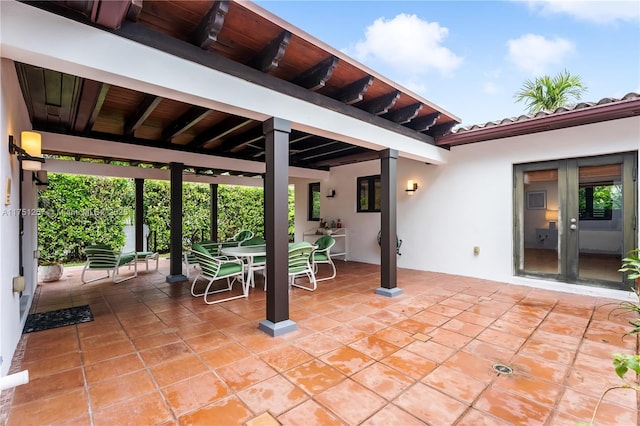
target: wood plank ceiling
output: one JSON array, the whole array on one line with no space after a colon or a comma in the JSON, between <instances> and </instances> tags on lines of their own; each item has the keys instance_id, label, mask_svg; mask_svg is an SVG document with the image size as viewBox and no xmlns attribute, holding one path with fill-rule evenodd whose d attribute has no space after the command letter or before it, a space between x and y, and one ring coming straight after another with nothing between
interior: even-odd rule
<instances>
[{"instance_id":1,"label":"wood plank ceiling","mask_svg":"<svg viewBox=\"0 0 640 426\"><path fill-rule=\"evenodd\" d=\"M190 58L205 64L215 59L225 71L312 102L320 102L339 111L430 143L437 137L447 134L458 121L451 115L343 56L339 58L331 49L258 7L246 2L224 1L83 0L76 1L26 2L35 7L180 55L190 47ZM261 122L140 92L129 88L119 87L21 63L16 63L19 81L34 129L113 141L183 150L264 162L264 141ZM377 153L364 148L294 130L290 139L290 165L318 169L377 158Z\"/></svg>"}]
</instances>

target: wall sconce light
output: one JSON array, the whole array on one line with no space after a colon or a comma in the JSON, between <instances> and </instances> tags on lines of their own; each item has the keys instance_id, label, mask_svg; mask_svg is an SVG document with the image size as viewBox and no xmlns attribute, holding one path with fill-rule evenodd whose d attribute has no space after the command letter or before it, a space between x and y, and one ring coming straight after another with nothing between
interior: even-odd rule
<instances>
[{"instance_id":1,"label":"wall sconce light","mask_svg":"<svg viewBox=\"0 0 640 426\"><path fill-rule=\"evenodd\" d=\"M407 186L405 190L408 194L409 195L413 195L413 194L418 188L418 184L412 180L408 180L407 182Z\"/></svg>"},{"instance_id":2,"label":"wall sconce light","mask_svg":"<svg viewBox=\"0 0 640 426\"><path fill-rule=\"evenodd\" d=\"M41 170L41 164L45 162L45 160L42 156L41 147L41 136L39 133L27 131L23 131L21 134L21 146L16 145L13 140L13 136L9 134L9 150L10 154L16 154L23 170L36 171Z\"/></svg>"},{"instance_id":3,"label":"wall sconce light","mask_svg":"<svg viewBox=\"0 0 640 426\"><path fill-rule=\"evenodd\" d=\"M326 197L328 198L332 198L335 197L336 193L334 189L330 188L327 193Z\"/></svg>"},{"instance_id":4,"label":"wall sconce light","mask_svg":"<svg viewBox=\"0 0 640 426\"><path fill-rule=\"evenodd\" d=\"M558 210L546 210L545 213L545 220L549 222L549 229L555 229L556 227L556 223L558 219Z\"/></svg>"}]
</instances>

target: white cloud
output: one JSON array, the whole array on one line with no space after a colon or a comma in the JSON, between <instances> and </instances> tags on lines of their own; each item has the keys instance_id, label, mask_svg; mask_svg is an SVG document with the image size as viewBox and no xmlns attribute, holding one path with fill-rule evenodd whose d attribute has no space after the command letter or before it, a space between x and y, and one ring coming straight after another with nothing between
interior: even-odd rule
<instances>
[{"instance_id":1,"label":"white cloud","mask_svg":"<svg viewBox=\"0 0 640 426\"><path fill-rule=\"evenodd\" d=\"M498 85L494 82L488 81L490 82L485 82L483 85L483 90L482 88L483 93L490 95L494 95L499 92L499 90Z\"/></svg>"},{"instance_id":2,"label":"white cloud","mask_svg":"<svg viewBox=\"0 0 640 426\"><path fill-rule=\"evenodd\" d=\"M562 38L558 38L551 40L540 35L530 34L526 34L517 39L508 40L508 59L520 69L534 75L544 74L550 66L566 63L565 57L574 51L574 44L568 40Z\"/></svg>"},{"instance_id":3,"label":"white cloud","mask_svg":"<svg viewBox=\"0 0 640 426\"><path fill-rule=\"evenodd\" d=\"M529 0L528 2L531 8L538 10L543 14L565 14L577 19L602 24L614 23L618 21L640 21L640 6L637 0L621 0L615 1L593 0Z\"/></svg>"},{"instance_id":4,"label":"white cloud","mask_svg":"<svg viewBox=\"0 0 640 426\"><path fill-rule=\"evenodd\" d=\"M367 27L364 40L359 41L352 47L345 50L348 54L376 69L381 64L401 75L413 77L426 74L431 70L436 70L445 75L449 74L457 68L462 62L463 58L456 55L450 50L441 44L448 35L448 29L440 26L438 22L429 22L422 20L415 15L400 14L392 19L379 18Z\"/></svg>"}]
</instances>

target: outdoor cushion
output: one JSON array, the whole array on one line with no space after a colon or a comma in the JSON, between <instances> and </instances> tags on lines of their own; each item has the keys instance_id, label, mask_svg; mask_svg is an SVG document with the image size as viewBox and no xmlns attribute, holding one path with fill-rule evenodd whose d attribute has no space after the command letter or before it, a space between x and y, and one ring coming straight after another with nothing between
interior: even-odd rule
<instances>
[{"instance_id":1,"label":"outdoor cushion","mask_svg":"<svg viewBox=\"0 0 640 426\"><path fill-rule=\"evenodd\" d=\"M209 256L213 256L212 255L209 250L205 248L205 247L198 243L193 243L192 248L194 250L207 255Z\"/></svg>"}]
</instances>

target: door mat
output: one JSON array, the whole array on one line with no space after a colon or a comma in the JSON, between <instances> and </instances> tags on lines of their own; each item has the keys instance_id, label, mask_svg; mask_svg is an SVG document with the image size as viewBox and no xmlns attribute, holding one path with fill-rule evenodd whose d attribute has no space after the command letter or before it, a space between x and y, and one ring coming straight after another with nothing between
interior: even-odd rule
<instances>
[{"instance_id":1,"label":"door mat","mask_svg":"<svg viewBox=\"0 0 640 426\"><path fill-rule=\"evenodd\" d=\"M24 334L39 331L81 323L93 321L94 317L90 309L89 305L80 306L41 313L36 313L28 315L23 332Z\"/></svg>"}]
</instances>

